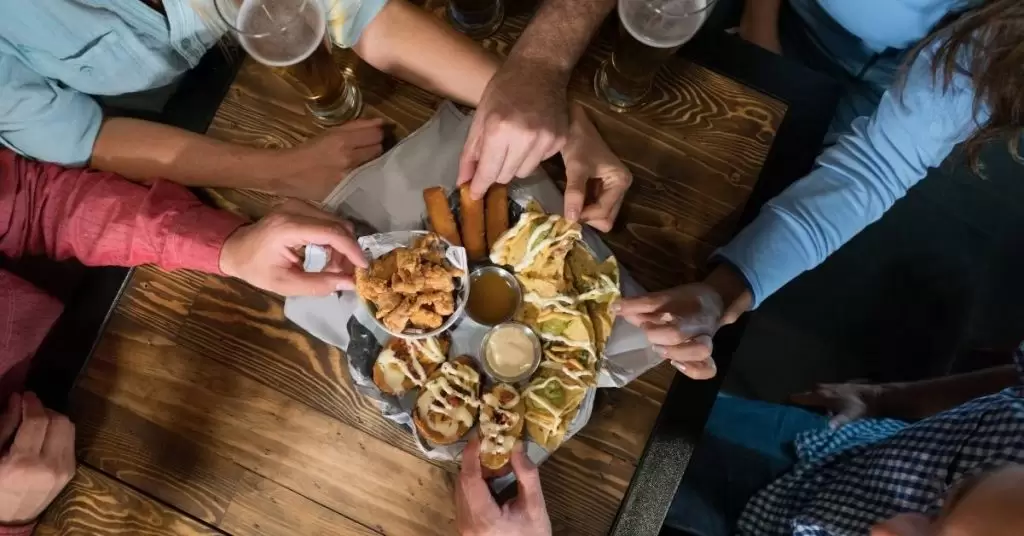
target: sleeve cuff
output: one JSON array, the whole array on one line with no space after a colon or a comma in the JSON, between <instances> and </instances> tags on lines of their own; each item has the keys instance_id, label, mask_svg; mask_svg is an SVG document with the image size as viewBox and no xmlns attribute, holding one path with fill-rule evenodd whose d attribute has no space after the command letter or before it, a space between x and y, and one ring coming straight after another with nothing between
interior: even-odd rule
<instances>
[{"instance_id":1,"label":"sleeve cuff","mask_svg":"<svg viewBox=\"0 0 1024 536\"><path fill-rule=\"evenodd\" d=\"M797 224L770 206L766 206L752 223L740 231L734 239L713 253L712 260L728 261L746 280L753 296L752 308L759 306L763 301L800 274L814 266L807 256L806 233L801 233L793 227Z\"/></svg>"},{"instance_id":2,"label":"sleeve cuff","mask_svg":"<svg viewBox=\"0 0 1024 536\"><path fill-rule=\"evenodd\" d=\"M191 269L218 275L224 275L220 268L220 254L226 240L233 232L246 223L241 217L225 211L204 206L200 206L182 215L182 222L175 229L168 248L164 264L164 269Z\"/></svg>"},{"instance_id":3,"label":"sleeve cuff","mask_svg":"<svg viewBox=\"0 0 1024 536\"><path fill-rule=\"evenodd\" d=\"M30 536L35 528L35 523L31 523L31 524L19 526L6 526L0 525L0 536Z\"/></svg>"}]
</instances>

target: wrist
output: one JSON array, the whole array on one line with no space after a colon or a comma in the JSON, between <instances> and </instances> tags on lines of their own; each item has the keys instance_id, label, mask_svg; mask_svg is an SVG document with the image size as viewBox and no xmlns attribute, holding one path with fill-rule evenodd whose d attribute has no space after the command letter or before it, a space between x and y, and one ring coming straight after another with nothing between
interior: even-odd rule
<instances>
[{"instance_id":1,"label":"wrist","mask_svg":"<svg viewBox=\"0 0 1024 536\"><path fill-rule=\"evenodd\" d=\"M238 264L238 260L239 256L237 252L240 243L252 224L247 224L238 227L225 239L221 248L218 264L220 272L224 275L230 277L239 277Z\"/></svg>"},{"instance_id":2,"label":"wrist","mask_svg":"<svg viewBox=\"0 0 1024 536\"><path fill-rule=\"evenodd\" d=\"M752 307L753 299L752 293L746 280L732 265L723 262L713 269L711 273L705 278L704 283L712 288L720 297L724 306L722 320L722 324L731 324L741 315Z\"/></svg>"}]
</instances>

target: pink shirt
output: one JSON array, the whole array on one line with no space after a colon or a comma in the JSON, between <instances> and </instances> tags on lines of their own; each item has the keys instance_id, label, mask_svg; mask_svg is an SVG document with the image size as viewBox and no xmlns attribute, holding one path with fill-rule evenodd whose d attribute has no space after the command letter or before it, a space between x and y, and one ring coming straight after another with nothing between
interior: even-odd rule
<instances>
[{"instance_id":1,"label":"pink shirt","mask_svg":"<svg viewBox=\"0 0 1024 536\"><path fill-rule=\"evenodd\" d=\"M245 221L236 216L204 205L184 187L163 180L147 186L130 182L114 174L92 170L72 169L25 159L8 150L0 149L0 254L7 257L42 256L57 260L75 258L87 266L155 264L166 270L191 269L218 274L220 251L226 238ZM24 280L0 269L0 404L5 404L10 393L21 390L32 356L62 311L62 304ZM0 536L31 534L32 527L0 527Z\"/></svg>"}]
</instances>

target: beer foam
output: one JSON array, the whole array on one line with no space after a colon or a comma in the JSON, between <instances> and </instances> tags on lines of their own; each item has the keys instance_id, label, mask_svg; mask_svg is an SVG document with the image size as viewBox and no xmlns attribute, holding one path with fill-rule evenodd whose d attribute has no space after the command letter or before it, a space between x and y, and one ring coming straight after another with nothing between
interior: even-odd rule
<instances>
[{"instance_id":1,"label":"beer foam","mask_svg":"<svg viewBox=\"0 0 1024 536\"><path fill-rule=\"evenodd\" d=\"M245 0L239 10L236 26L240 31L239 40L245 50L259 62L272 67L283 67L297 64L310 56L323 40L326 30L326 15L319 0Z\"/></svg>"},{"instance_id":2,"label":"beer foam","mask_svg":"<svg viewBox=\"0 0 1024 536\"><path fill-rule=\"evenodd\" d=\"M621 22L628 32L641 43L654 48L672 48L684 44L694 36L706 20L711 10L708 6L710 0L671 0L657 3L659 8L653 9L650 0L618 0L618 11ZM693 13L686 16L676 15L680 13Z\"/></svg>"}]
</instances>

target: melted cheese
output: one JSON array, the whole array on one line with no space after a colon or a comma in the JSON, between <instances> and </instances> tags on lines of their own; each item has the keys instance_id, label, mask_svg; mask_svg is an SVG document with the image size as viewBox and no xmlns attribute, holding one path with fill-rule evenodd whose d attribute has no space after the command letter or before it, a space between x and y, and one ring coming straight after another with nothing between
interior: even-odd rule
<instances>
[{"instance_id":1,"label":"melted cheese","mask_svg":"<svg viewBox=\"0 0 1024 536\"><path fill-rule=\"evenodd\" d=\"M446 437L452 437L458 433L460 423L467 428L472 427L474 419L469 407L479 407L480 401L475 395L479 385L479 376L471 367L453 365L446 361L441 368L442 374L426 384L417 401L417 410L429 427ZM449 402L449 398L456 398L463 403L457 405Z\"/></svg>"},{"instance_id":2,"label":"melted cheese","mask_svg":"<svg viewBox=\"0 0 1024 536\"><path fill-rule=\"evenodd\" d=\"M572 226L568 226L564 231L559 234L554 234L554 228L561 217L553 215L548 217L546 221L537 226L533 231L527 241L527 247L522 259L513 266L513 270L517 272L521 271L531 266L540 254L555 244L570 240L582 238L581 232ZM546 231L551 231L550 235L543 239L539 237Z\"/></svg>"},{"instance_id":3,"label":"melted cheese","mask_svg":"<svg viewBox=\"0 0 1024 536\"><path fill-rule=\"evenodd\" d=\"M378 357L378 362L382 368L386 384L396 393L400 393L404 391L403 383L406 378L410 379L416 386L422 386L426 378L426 373L422 365L414 358L408 359L412 366L404 360L398 358L394 351L385 348Z\"/></svg>"},{"instance_id":4,"label":"melted cheese","mask_svg":"<svg viewBox=\"0 0 1024 536\"><path fill-rule=\"evenodd\" d=\"M428 361L434 363L440 364L445 362L447 358L438 339L434 337L421 340L412 339L407 341L410 347L414 349Z\"/></svg>"}]
</instances>

